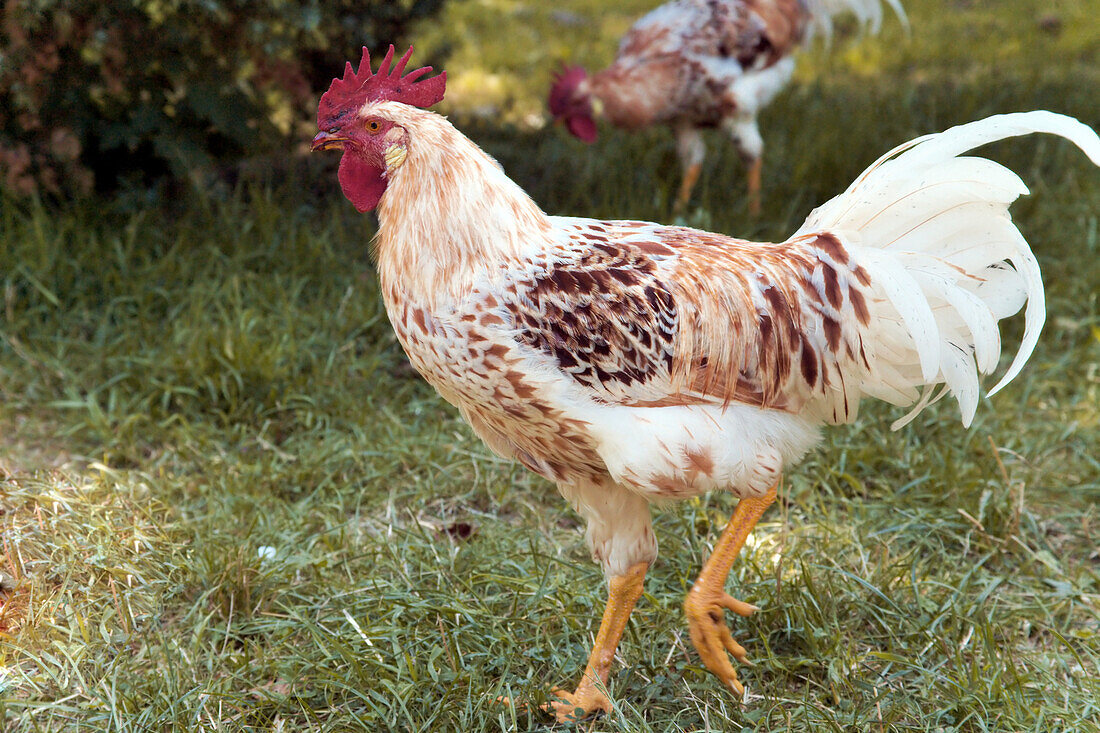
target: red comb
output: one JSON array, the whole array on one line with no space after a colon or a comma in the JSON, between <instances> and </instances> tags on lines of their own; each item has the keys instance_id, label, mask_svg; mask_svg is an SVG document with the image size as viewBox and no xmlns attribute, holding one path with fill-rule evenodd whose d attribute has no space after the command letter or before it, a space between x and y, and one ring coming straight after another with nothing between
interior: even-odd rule
<instances>
[{"instance_id":1,"label":"red comb","mask_svg":"<svg viewBox=\"0 0 1100 733\"><path fill-rule=\"evenodd\" d=\"M563 66L552 76L552 85L549 96L548 103L551 113L555 117L562 117L568 112L575 101L574 93L578 85L588 76L584 68L578 65L572 66Z\"/></svg>"},{"instance_id":2,"label":"red comb","mask_svg":"<svg viewBox=\"0 0 1100 733\"><path fill-rule=\"evenodd\" d=\"M410 46L394 67L390 69L395 47L391 44L377 73L372 73L368 48L363 47L363 54L357 73L347 61L343 78L334 79L328 90L320 99L318 111L318 123L323 128L326 122L371 101L386 100L399 102L426 109L443 99L445 88L446 72L427 79L419 78L432 71L432 66L422 67L404 74L405 68L414 48Z\"/></svg>"}]
</instances>

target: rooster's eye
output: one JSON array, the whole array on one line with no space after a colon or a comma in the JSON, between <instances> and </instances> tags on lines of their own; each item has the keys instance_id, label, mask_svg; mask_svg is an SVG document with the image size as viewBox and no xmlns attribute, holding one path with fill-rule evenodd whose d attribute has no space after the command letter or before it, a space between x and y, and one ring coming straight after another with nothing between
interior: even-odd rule
<instances>
[{"instance_id":1,"label":"rooster's eye","mask_svg":"<svg viewBox=\"0 0 1100 733\"><path fill-rule=\"evenodd\" d=\"M367 130L371 133L376 133L380 131L381 125L379 121L375 120L371 120L366 123Z\"/></svg>"}]
</instances>

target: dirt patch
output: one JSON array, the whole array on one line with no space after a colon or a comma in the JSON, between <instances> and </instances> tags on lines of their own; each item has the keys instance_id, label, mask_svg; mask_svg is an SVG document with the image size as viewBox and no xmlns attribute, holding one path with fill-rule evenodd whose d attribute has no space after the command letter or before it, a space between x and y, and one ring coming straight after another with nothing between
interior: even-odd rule
<instances>
[{"instance_id":1,"label":"dirt patch","mask_svg":"<svg viewBox=\"0 0 1100 733\"><path fill-rule=\"evenodd\" d=\"M5 479L33 475L44 472L77 468L85 460L68 452L66 439L58 434L56 427L46 420L22 414L15 415L0 413L0 487ZM4 494L0 488L0 498Z\"/></svg>"}]
</instances>

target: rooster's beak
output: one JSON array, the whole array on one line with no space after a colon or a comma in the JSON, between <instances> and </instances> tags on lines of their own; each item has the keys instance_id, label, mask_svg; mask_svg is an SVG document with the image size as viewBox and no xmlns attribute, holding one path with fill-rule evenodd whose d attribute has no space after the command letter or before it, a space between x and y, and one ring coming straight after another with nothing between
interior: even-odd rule
<instances>
[{"instance_id":1,"label":"rooster's beak","mask_svg":"<svg viewBox=\"0 0 1100 733\"><path fill-rule=\"evenodd\" d=\"M322 151L332 149L343 149L343 144L349 139L333 133L322 131L315 136L311 144L310 152Z\"/></svg>"}]
</instances>

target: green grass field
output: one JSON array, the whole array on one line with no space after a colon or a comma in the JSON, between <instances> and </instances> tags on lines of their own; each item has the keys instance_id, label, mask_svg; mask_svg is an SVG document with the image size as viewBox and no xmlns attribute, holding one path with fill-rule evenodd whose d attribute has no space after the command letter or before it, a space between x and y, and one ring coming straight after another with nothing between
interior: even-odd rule
<instances>
[{"instance_id":1,"label":"green grass field","mask_svg":"<svg viewBox=\"0 0 1100 733\"><path fill-rule=\"evenodd\" d=\"M295 167L286 185L198 197L133 214L105 204L56 208L5 199L0 210L0 720L9 731L477 731L550 729L547 716L493 703L500 694L541 702L551 685L573 686L582 670L606 598L602 575L586 554L580 525L550 484L492 456L451 409L409 369L384 315L366 248L374 225L341 198L327 158ZM730 625L757 665L739 670L750 694L740 705L702 668L686 634L680 604L734 503L720 494L662 511L654 522L662 551L623 640L611 686L616 711L576 728L595 731L1098 731L1100 719L1100 172L1066 142L1031 136L986 150L1021 174L1034 193L1012 209L1043 266L1050 320L1022 377L980 408L969 431L946 400L896 434L887 428L900 410L867 403L856 425L838 429L793 473L735 567L729 589L764 610ZM908 138L997 112L1042 108L1066 112L1100 128L1100 40L1095 31L1096 0L909 2L910 37L889 18L880 39L837 38L804 54L796 82L765 114L764 214L753 221L745 211L743 173L734 151L715 135L688 223L759 240L782 238L887 148ZM531 3L467 0L422 34L425 53L452 49L450 115L551 213L667 220L677 171L671 136L661 129L633 136L606 130L592 149L532 121L556 59L603 62L643 1L572 28L575 53L566 52L560 17ZM585 17L603 3L571 0L553 5ZM498 91L463 102L463 89Z\"/></svg>"}]
</instances>

